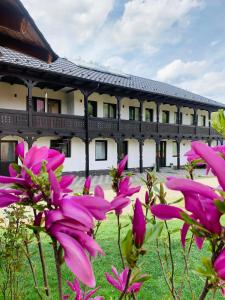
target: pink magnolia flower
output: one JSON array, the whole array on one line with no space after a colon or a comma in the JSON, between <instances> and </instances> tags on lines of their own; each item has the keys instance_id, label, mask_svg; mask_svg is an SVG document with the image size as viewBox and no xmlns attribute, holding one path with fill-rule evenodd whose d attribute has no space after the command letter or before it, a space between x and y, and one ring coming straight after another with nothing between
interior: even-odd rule
<instances>
[{"instance_id":1,"label":"pink magnolia flower","mask_svg":"<svg viewBox=\"0 0 225 300\"><path fill-rule=\"evenodd\" d=\"M168 188L182 192L184 196L185 206L185 211L177 207L173 206L160 204L158 205L153 205L151 208L152 213L157 217L163 220L168 220L173 218L177 218L183 220L181 213L184 212L188 214L190 218L199 223L203 227L211 233L219 234L222 228L219 221L221 216L221 214L217 209L214 203L214 199L219 199L219 196L215 193L211 187L202 184L188 179L174 178L170 178L166 184ZM189 228L189 225L185 223L181 231L181 240L184 247L185 241L187 232ZM196 243L199 248L201 248L203 240L202 238L196 237Z\"/></svg>"},{"instance_id":2,"label":"pink magnolia flower","mask_svg":"<svg viewBox=\"0 0 225 300\"><path fill-rule=\"evenodd\" d=\"M129 271L130 270L126 267L119 275L117 271L117 270L113 265L112 270L112 271L115 277L111 276L109 273L105 273L106 279L108 282L108 283L121 292L123 292L125 289ZM138 293L140 289L143 284L143 282L135 282L133 283L129 283L128 288L126 294L134 293Z\"/></svg>"},{"instance_id":3,"label":"pink magnolia flower","mask_svg":"<svg viewBox=\"0 0 225 300\"><path fill-rule=\"evenodd\" d=\"M218 286L221 287L221 292L224 297L225 297L225 249L223 249L220 253L219 255L214 262L213 266L216 273L219 279L220 279L219 284Z\"/></svg>"},{"instance_id":4,"label":"pink magnolia flower","mask_svg":"<svg viewBox=\"0 0 225 300\"><path fill-rule=\"evenodd\" d=\"M87 254L94 257L99 253L104 254L102 250L95 241L89 234L94 229L94 219L101 220L105 218L105 214L110 210L110 204L102 198L98 196L91 196L87 195L77 196L64 195L61 190L54 172L49 172L49 179L51 186L52 194L51 192L52 197L51 204L56 208L45 212L45 223L46 231L59 242L64 250L65 262L72 272L86 285L91 287L95 287L95 280L90 260Z\"/></svg>"},{"instance_id":5,"label":"pink magnolia flower","mask_svg":"<svg viewBox=\"0 0 225 300\"><path fill-rule=\"evenodd\" d=\"M136 199L134 210L133 223L133 229L134 243L137 248L141 248L144 242L146 230L146 224L145 217L143 212L142 205L139 199Z\"/></svg>"},{"instance_id":6,"label":"pink magnolia flower","mask_svg":"<svg viewBox=\"0 0 225 300\"><path fill-rule=\"evenodd\" d=\"M150 200L149 193L150 192L146 191L145 196L145 204L148 206L150 204Z\"/></svg>"},{"instance_id":7,"label":"pink magnolia flower","mask_svg":"<svg viewBox=\"0 0 225 300\"><path fill-rule=\"evenodd\" d=\"M73 283L72 283L69 281L67 281L67 283L71 290L76 294L74 300L103 300L105 299L101 296L97 296L93 298L92 297L99 289L99 287L93 290L91 290L87 292L82 291L78 280L76 279L75 278ZM64 298L64 300L65 300L69 299L69 295L65 295Z\"/></svg>"},{"instance_id":8,"label":"pink magnolia flower","mask_svg":"<svg viewBox=\"0 0 225 300\"><path fill-rule=\"evenodd\" d=\"M125 169L125 167L127 163L128 159L128 155L126 155L119 163L117 167L117 173L118 177L122 177L121 176Z\"/></svg>"}]
</instances>

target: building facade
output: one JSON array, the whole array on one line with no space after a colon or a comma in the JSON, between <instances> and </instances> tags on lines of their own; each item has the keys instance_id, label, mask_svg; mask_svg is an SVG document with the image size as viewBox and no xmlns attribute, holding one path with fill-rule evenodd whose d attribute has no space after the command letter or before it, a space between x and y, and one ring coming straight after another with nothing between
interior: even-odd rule
<instances>
[{"instance_id":1,"label":"building facade","mask_svg":"<svg viewBox=\"0 0 225 300\"><path fill-rule=\"evenodd\" d=\"M39 146L47 146L65 153L66 157L64 172L88 173L104 173L127 153L129 155L127 168L141 172L145 169L155 167L158 171L161 167L172 166L179 168L187 162L184 154L190 147L191 140L201 140L214 145L223 142L220 137L210 126L210 117L212 112L224 106L217 102L167 84L126 74L118 74L104 70L99 70L78 65L57 56L50 47L19 0L16 0L12 8L12 1L4 0L0 5L0 10L9 15L7 22L0 18L0 173L6 174L9 163L17 160L14 153L15 146L19 141L24 140L28 148L35 144ZM12 9L18 18L16 26L10 19Z\"/></svg>"}]
</instances>

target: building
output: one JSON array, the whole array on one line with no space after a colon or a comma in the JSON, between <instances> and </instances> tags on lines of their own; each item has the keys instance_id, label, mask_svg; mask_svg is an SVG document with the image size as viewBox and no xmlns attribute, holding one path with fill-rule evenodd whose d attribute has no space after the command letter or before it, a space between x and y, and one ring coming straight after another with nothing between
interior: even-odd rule
<instances>
[{"instance_id":1,"label":"building","mask_svg":"<svg viewBox=\"0 0 225 300\"><path fill-rule=\"evenodd\" d=\"M217 102L173 86L152 80L125 74L118 74L108 71L94 69L78 65L57 56L43 36L28 13L19 0L1 0L0 5L0 172L5 175L10 162L18 160L14 154L14 149L17 142L24 140L29 148L34 144L41 146L46 145L66 153L65 172L85 173L96 172L103 173L127 153L129 154L128 168L142 171L146 168L155 167L158 171L161 167L173 165L178 168L186 162L184 154L189 148L192 140L202 140L209 143L217 144L223 141L210 126L210 114L223 106Z\"/></svg>"}]
</instances>

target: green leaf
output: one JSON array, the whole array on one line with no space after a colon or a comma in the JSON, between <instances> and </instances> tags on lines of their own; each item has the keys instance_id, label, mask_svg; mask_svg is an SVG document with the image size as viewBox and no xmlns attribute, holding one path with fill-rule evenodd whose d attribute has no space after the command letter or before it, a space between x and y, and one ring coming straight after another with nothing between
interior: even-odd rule
<instances>
[{"instance_id":1,"label":"green leaf","mask_svg":"<svg viewBox=\"0 0 225 300\"><path fill-rule=\"evenodd\" d=\"M157 222L156 224L152 225L151 224L149 229L147 229L146 237L145 235L145 241L149 240L150 241L154 240L160 237L161 234L164 226L164 222Z\"/></svg>"},{"instance_id":2,"label":"green leaf","mask_svg":"<svg viewBox=\"0 0 225 300\"><path fill-rule=\"evenodd\" d=\"M122 241L121 244L121 248L123 256L128 257L132 250L133 244L133 238L132 231L133 230L129 229L125 237Z\"/></svg>"},{"instance_id":3,"label":"green leaf","mask_svg":"<svg viewBox=\"0 0 225 300\"><path fill-rule=\"evenodd\" d=\"M182 218L187 224L192 225L199 225L196 221L191 218L184 212L180 212L180 214Z\"/></svg>"},{"instance_id":4,"label":"green leaf","mask_svg":"<svg viewBox=\"0 0 225 300\"><path fill-rule=\"evenodd\" d=\"M183 201L184 198L182 197L172 202L169 203L171 204L176 204L182 201Z\"/></svg>"},{"instance_id":5,"label":"green leaf","mask_svg":"<svg viewBox=\"0 0 225 300\"><path fill-rule=\"evenodd\" d=\"M220 200L215 200L214 202L217 208L221 213L225 214L225 202Z\"/></svg>"}]
</instances>

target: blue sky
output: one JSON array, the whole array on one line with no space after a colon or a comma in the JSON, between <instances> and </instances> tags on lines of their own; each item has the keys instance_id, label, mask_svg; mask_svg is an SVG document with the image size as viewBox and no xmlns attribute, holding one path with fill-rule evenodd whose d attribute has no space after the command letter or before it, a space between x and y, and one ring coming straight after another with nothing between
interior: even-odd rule
<instances>
[{"instance_id":1,"label":"blue sky","mask_svg":"<svg viewBox=\"0 0 225 300\"><path fill-rule=\"evenodd\" d=\"M167 82L225 103L225 0L116 0L23 0L24 4L39 27L56 52L61 56L82 64L102 65L114 70Z\"/></svg>"}]
</instances>

